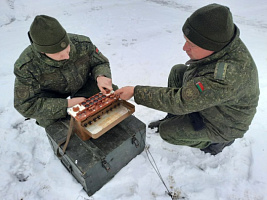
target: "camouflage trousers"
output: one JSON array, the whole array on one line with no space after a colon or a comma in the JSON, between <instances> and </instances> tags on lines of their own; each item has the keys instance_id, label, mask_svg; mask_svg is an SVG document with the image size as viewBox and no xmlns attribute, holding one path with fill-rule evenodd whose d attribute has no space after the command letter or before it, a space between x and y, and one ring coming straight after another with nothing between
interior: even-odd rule
<instances>
[{"instance_id":1,"label":"camouflage trousers","mask_svg":"<svg viewBox=\"0 0 267 200\"><path fill-rule=\"evenodd\" d=\"M203 129L196 131L195 130L191 122L189 115L175 115L161 122L159 128L159 132L162 139L172 144L179 145L183 145L202 149L206 147L212 143L208 136L210 131L205 127ZM168 87L174 87L179 88L182 86L183 76L186 70L187 66L180 64L181 65L176 65L172 68L168 78Z\"/></svg>"}]
</instances>

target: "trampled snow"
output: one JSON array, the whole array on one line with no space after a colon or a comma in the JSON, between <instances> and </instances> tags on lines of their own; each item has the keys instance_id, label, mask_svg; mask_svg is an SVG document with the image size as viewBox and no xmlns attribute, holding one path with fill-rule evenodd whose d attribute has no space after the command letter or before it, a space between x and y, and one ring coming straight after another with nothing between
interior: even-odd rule
<instances>
[{"instance_id":1,"label":"trampled snow","mask_svg":"<svg viewBox=\"0 0 267 200\"><path fill-rule=\"evenodd\" d=\"M170 190L179 194L179 199L202 200L260 200L267 199L267 134L266 114L267 84L267 5L265 0L222 1L148 0L48 0L44 1L26 0L0 0L0 42L1 46L0 55L0 101L0 199L7 200L67 200L164 200L170 199L162 183L150 164L145 152L137 156L110 181L91 197L86 194L82 187L63 166L53 152L43 128L37 126L33 120L26 121L13 107L13 88L14 84L13 65L20 54L30 43L27 36L27 32L35 16L40 14L44 14L56 17L68 32L86 35L90 37L93 42L110 61L114 83L120 87L128 85L139 85L166 86L169 72L173 65L186 62L188 58L186 54L182 49L184 40L181 28L187 17L199 7L215 2L229 6L233 14L234 21L240 29L242 39L250 51L258 67L260 83L261 94L257 113L248 131L243 138L236 140L234 144L215 156L205 154L197 149L169 144L163 141L158 134L147 128L147 143L164 180ZM137 105L131 98L130 102L136 105L135 116L147 124L152 121L164 117L165 113Z\"/></svg>"}]
</instances>

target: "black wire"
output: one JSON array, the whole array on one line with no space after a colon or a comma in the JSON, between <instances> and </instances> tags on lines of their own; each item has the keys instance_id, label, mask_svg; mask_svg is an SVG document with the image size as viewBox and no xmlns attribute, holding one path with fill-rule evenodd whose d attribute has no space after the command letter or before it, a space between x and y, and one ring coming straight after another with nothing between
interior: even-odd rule
<instances>
[{"instance_id":1,"label":"black wire","mask_svg":"<svg viewBox=\"0 0 267 200\"><path fill-rule=\"evenodd\" d=\"M166 189L169 196L171 196L171 198L173 197L166 184L164 181L162 176L153 157L151 153L148 148L144 148L146 149L145 151L147 155L149 161L155 171L159 177ZM149 155L150 155L153 161L153 163L149 157Z\"/></svg>"},{"instance_id":2,"label":"black wire","mask_svg":"<svg viewBox=\"0 0 267 200\"><path fill-rule=\"evenodd\" d=\"M145 138L143 136L139 127L137 127L138 129L139 134L140 132L142 142L143 142L145 147L145 151L149 161L156 173L159 177L165 187L167 191L167 194L172 198L170 199L174 199L174 198L172 194L169 190L161 174L153 157L151 153L148 148L150 147L147 145L146 144ZM150 156L152 158L152 162L150 158Z\"/></svg>"}]
</instances>

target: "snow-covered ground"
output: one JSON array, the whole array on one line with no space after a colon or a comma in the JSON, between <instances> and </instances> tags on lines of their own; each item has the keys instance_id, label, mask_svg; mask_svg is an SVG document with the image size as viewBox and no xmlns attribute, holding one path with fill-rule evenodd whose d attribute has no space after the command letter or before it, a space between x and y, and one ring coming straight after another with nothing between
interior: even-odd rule
<instances>
[{"instance_id":1,"label":"snow-covered ground","mask_svg":"<svg viewBox=\"0 0 267 200\"><path fill-rule=\"evenodd\" d=\"M0 199L7 200L34 200L38 199L55 200L159 200L171 199L165 193L165 188L150 164L144 152L135 158L110 181L91 197L87 196L82 187L67 171L53 153L43 128L36 126L33 120L26 121L13 107L13 87L14 83L13 64L23 50L29 43L27 35L30 25L36 15L43 14L50 15L58 19L68 32L83 34L89 36L102 53L110 59L114 83L120 86L141 84L142 85L166 86L169 72L173 65L186 62L188 58L182 49L184 40L181 28L185 20L192 12L200 7L210 3L216 2L229 6L233 14L234 20L241 31L241 37L249 49L258 67L260 82L261 94L257 113L249 130L242 139L238 139L233 145L227 148L220 154L213 156L192 148L172 145L165 142L155 133L147 128L147 142L150 146L150 150L166 183L170 190L179 194L180 199L201 200L260 200L267 199L267 125L265 121L267 117L267 65L267 7L266 0L243 0L237 1L223 0L219 1L157 0L48 0L44 1L28 0L0 0L0 7L0 98L1 102L0 109ZM164 117L164 113L136 105L135 116L146 123Z\"/></svg>"}]
</instances>

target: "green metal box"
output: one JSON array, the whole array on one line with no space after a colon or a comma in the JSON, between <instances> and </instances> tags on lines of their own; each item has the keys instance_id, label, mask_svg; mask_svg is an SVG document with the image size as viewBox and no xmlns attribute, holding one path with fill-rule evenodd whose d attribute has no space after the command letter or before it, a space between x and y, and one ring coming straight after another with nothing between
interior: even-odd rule
<instances>
[{"instance_id":1,"label":"green metal box","mask_svg":"<svg viewBox=\"0 0 267 200\"><path fill-rule=\"evenodd\" d=\"M118 172L134 158L144 150L146 134L146 127L144 123L132 115L130 116L114 127L97 139L91 139L84 141L75 134L72 135L65 153L60 159L63 164L82 186L89 196L93 195L97 191L113 177ZM46 128L46 131L51 145L56 155L58 150L62 154L63 145L58 149L58 143L66 139L68 128L69 120L62 120Z\"/></svg>"}]
</instances>

